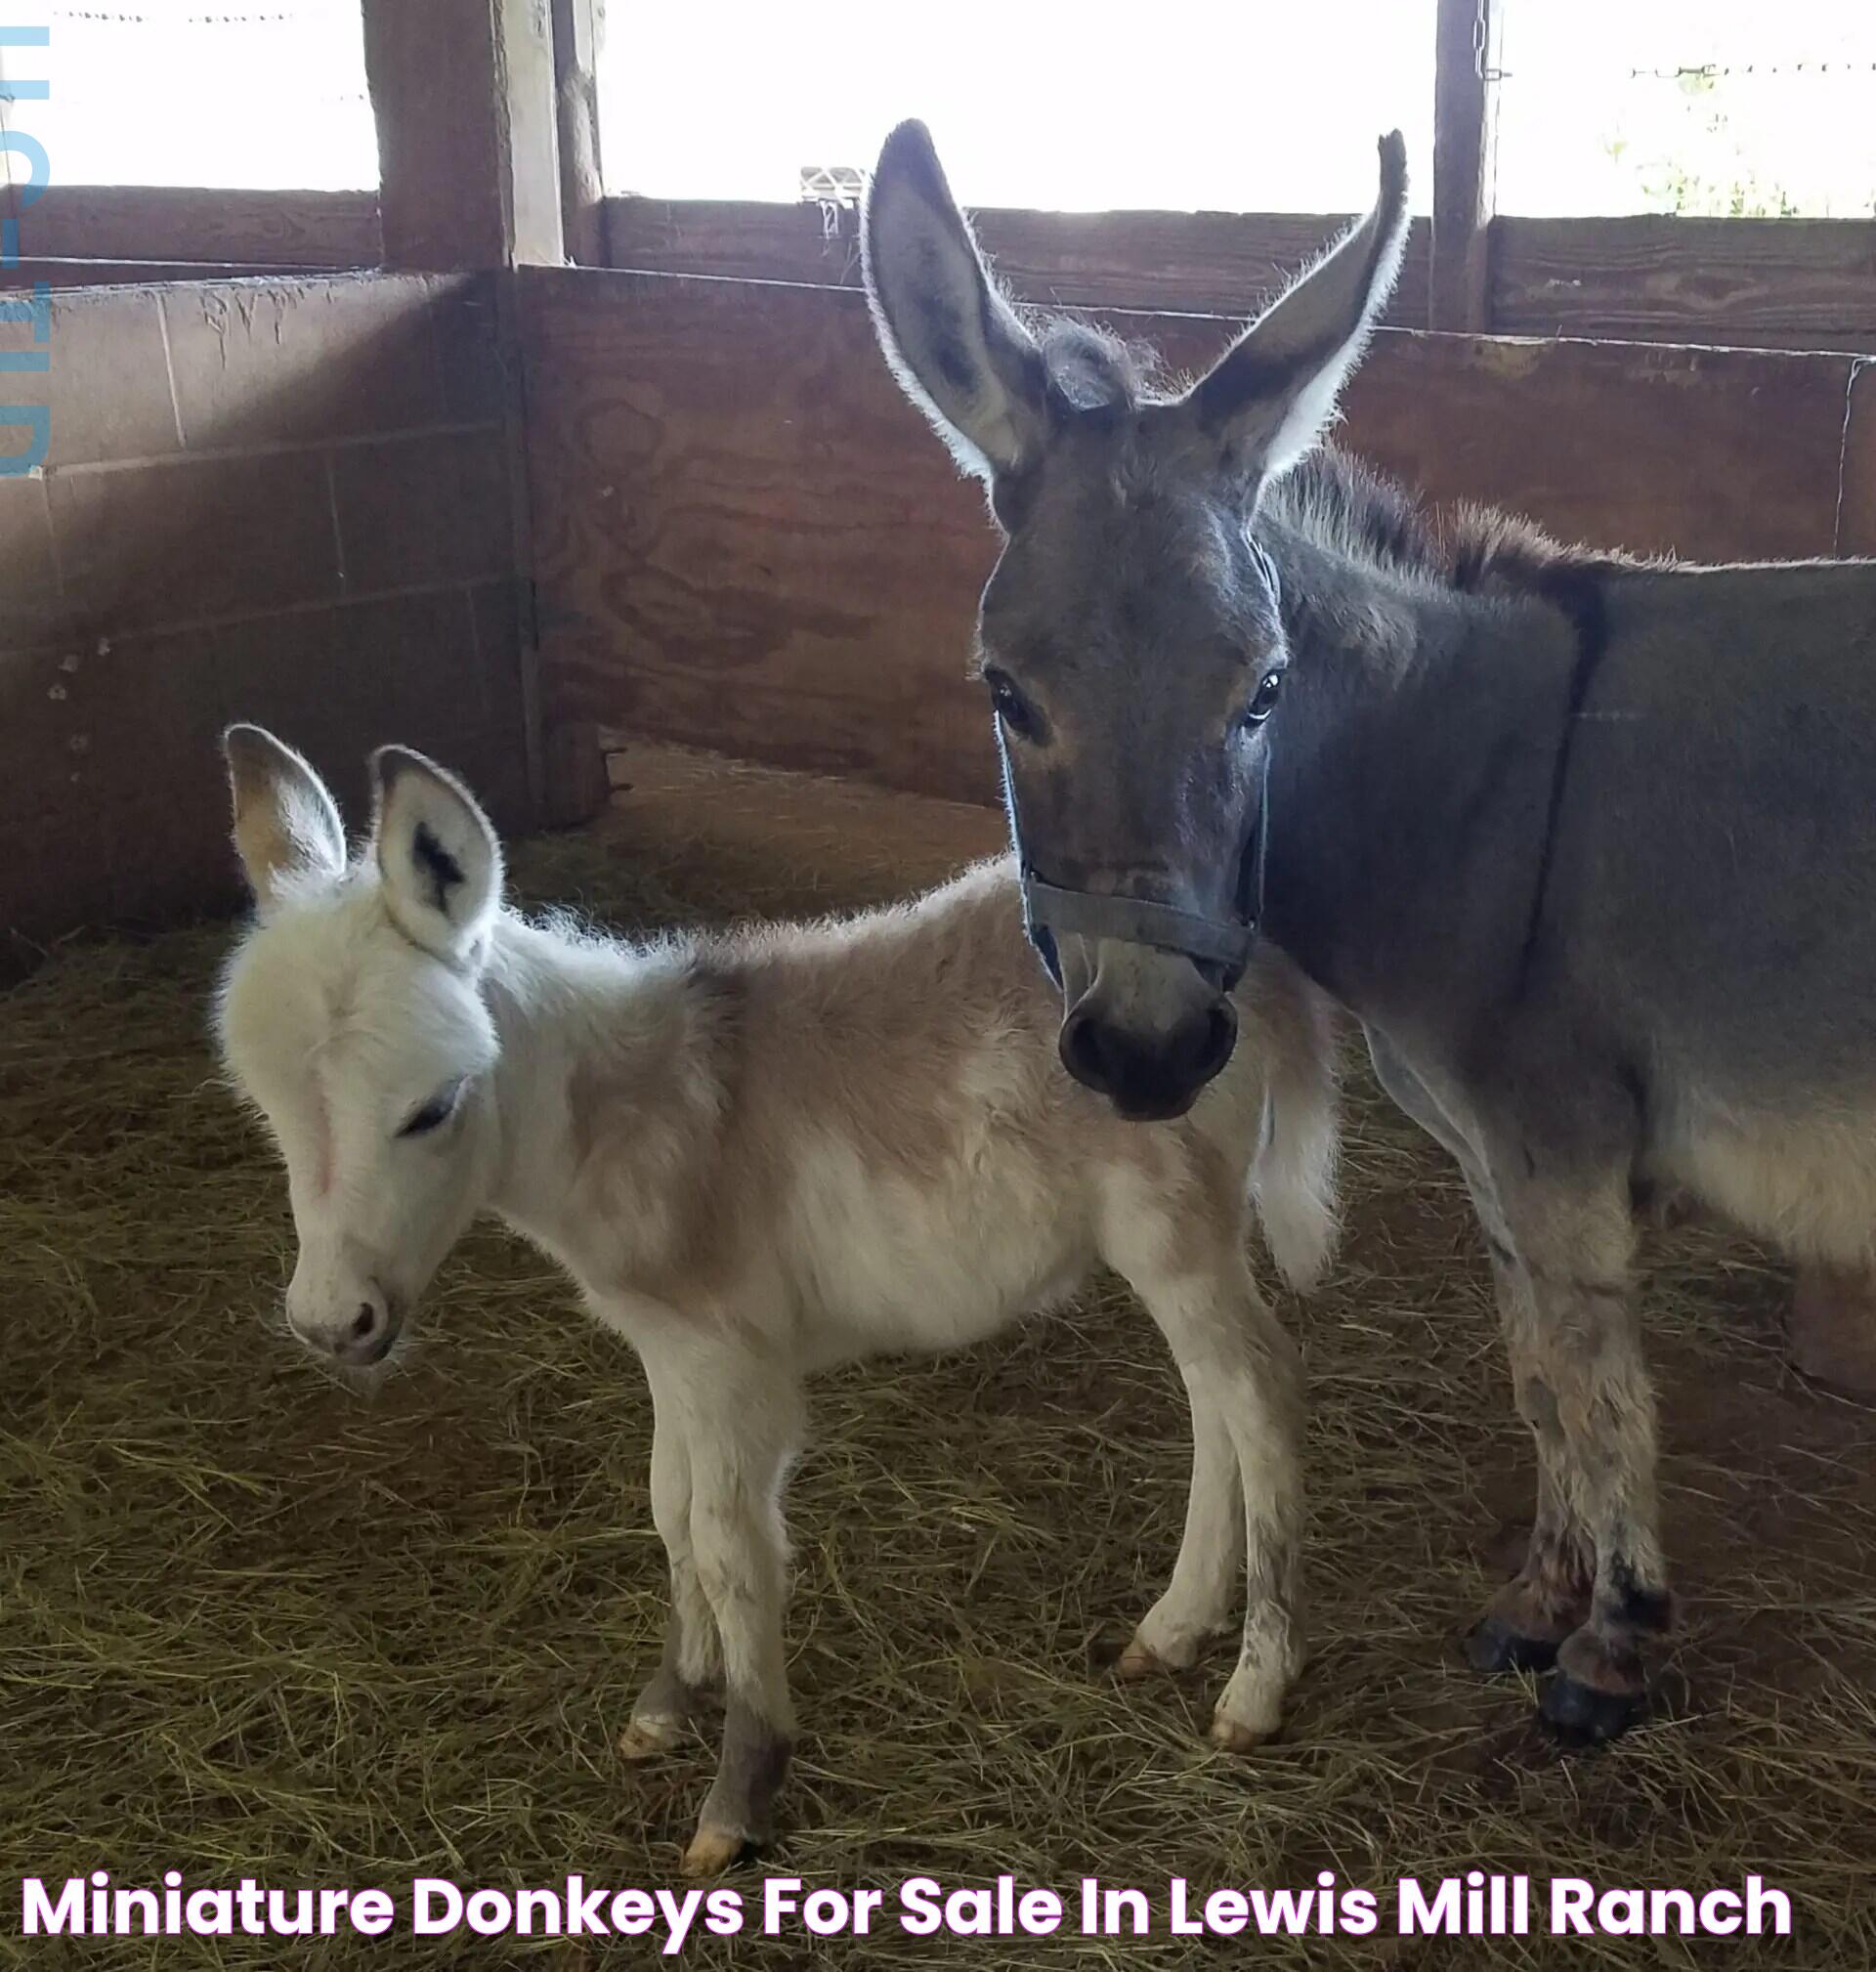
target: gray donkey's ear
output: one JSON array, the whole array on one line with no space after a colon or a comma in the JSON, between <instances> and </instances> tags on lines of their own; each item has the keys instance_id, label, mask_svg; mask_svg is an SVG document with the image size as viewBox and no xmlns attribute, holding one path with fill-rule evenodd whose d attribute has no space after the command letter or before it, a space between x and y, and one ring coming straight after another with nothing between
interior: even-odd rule
<instances>
[{"instance_id":1,"label":"gray donkey's ear","mask_svg":"<svg viewBox=\"0 0 1876 1972\"><path fill-rule=\"evenodd\" d=\"M1351 228L1261 315L1180 404L1205 439L1219 446L1228 470L1256 483L1280 475L1317 444L1333 419L1340 391L1358 363L1397 278L1409 227L1405 148L1398 131L1380 140L1380 193L1373 211Z\"/></svg>"},{"instance_id":2,"label":"gray donkey's ear","mask_svg":"<svg viewBox=\"0 0 1876 1972\"><path fill-rule=\"evenodd\" d=\"M909 396L943 437L963 469L989 481L1015 472L1034 460L1046 431L1046 396L1041 351L992 280L966 223L953 198L924 124L907 120L888 136L870 186L863 228L865 280L875 327L888 363Z\"/></svg>"}]
</instances>

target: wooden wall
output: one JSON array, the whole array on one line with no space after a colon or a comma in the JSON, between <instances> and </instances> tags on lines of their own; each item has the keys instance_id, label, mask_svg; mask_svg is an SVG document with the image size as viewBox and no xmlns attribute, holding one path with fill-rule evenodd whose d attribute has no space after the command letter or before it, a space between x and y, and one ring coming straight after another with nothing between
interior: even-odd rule
<instances>
[{"instance_id":1,"label":"wooden wall","mask_svg":"<svg viewBox=\"0 0 1876 1972\"><path fill-rule=\"evenodd\" d=\"M975 598L995 550L983 504L887 377L857 291L732 280L526 268L518 276L544 720L549 735L594 725L966 798L996 797L980 696L964 682ZM1708 560L1876 552L1876 372L1847 355L1788 355L1584 342L1523 342L1385 330L1349 398L1345 441L1439 499L1487 499L1524 510L1572 537ZM1111 318L1162 344L1180 366L1205 362L1233 324L1187 316Z\"/></svg>"},{"instance_id":2,"label":"wooden wall","mask_svg":"<svg viewBox=\"0 0 1876 1972\"><path fill-rule=\"evenodd\" d=\"M64 291L53 296L47 372L9 374L9 402L46 406L50 447L37 473L0 481L0 928L25 942L86 922L159 918L232 898L234 883L216 737L229 719L260 719L308 751L357 804L365 745L396 738L432 750L462 768L511 822L530 819L524 713L524 620L507 390L492 279L361 275ZM19 455L32 436L21 425L0 429L0 450ZM19 322L0 333L0 346L26 347L33 328Z\"/></svg>"}]
</instances>

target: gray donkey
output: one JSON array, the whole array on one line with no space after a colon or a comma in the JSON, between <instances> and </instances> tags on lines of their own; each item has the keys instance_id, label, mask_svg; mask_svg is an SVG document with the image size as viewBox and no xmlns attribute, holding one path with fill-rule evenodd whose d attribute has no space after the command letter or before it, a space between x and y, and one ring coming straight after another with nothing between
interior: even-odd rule
<instances>
[{"instance_id":1,"label":"gray donkey","mask_svg":"<svg viewBox=\"0 0 1876 1972\"><path fill-rule=\"evenodd\" d=\"M1504 516L1464 510L1441 532L1408 499L1319 444L1396 274L1407 225L1405 155L1397 135L1382 141L1379 203L1186 389L1161 383L1143 355L1069 321L1024 323L989 277L920 124L889 138L869 195L867 285L887 361L964 467L984 480L1005 544L981 603L980 637L1034 942L1064 991L1061 1051L1071 1072L1133 1118L1180 1112L1231 1051L1227 991L1260 928L1359 1017L1384 1086L1462 1165L1488 1243L1520 1411L1535 1436L1539 1499L1526 1561L1470 1634L1478 1669L1556 1665L1541 1709L1565 1734L1601 1738L1623 1730L1644 1699L1644 1647L1671 1623L1657 1526L1655 1419L1630 1291L1638 1197L1657 1183L1683 1189L1799 1256L1855 1265L1871 1259L1876 1179L1876 564L1682 568L1569 549Z\"/></svg>"}]
</instances>

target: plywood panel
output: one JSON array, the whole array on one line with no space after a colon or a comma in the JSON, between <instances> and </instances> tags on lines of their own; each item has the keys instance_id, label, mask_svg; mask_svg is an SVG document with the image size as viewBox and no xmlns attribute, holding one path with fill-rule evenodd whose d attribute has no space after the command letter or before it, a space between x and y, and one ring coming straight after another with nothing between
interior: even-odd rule
<instances>
[{"instance_id":1,"label":"plywood panel","mask_svg":"<svg viewBox=\"0 0 1876 1972\"><path fill-rule=\"evenodd\" d=\"M973 799L995 796L980 696L965 682L975 599L995 551L981 500L897 392L875 351L862 297L850 291L532 269L520 282L545 724L585 722ZM1715 559L1831 553L1850 359L1384 333L1350 400L1347 442L1442 499L1482 498L1525 510L1562 533L1603 543ZM1226 322L1139 316L1129 326L1159 340L1181 367L1205 361L1231 333Z\"/></svg>"},{"instance_id":2,"label":"plywood panel","mask_svg":"<svg viewBox=\"0 0 1876 1972\"><path fill-rule=\"evenodd\" d=\"M737 751L973 797L993 792L980 706L963 685L976 591L989 568L993 544L978 492L962 483L879 364L859 294L528 270L521 288L536 595L542 650L543 725L598 721L707 744L734 733Z\"/></svg>"}]
</instances>

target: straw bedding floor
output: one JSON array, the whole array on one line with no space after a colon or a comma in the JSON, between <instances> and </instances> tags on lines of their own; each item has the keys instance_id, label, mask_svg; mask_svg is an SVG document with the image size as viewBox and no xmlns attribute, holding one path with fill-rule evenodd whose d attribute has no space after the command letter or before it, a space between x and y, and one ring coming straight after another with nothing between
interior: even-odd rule
<instances>
[{"instance_id":1,"label":"straw bedding floor","mask_svg":"<svg viewBox=\"0 0 1876 1972\"><path fill-rule=\"evenodd\" d=\"M1734 1883L1754 1869L1794 1894L1799 1936L1786 1948L1724 1947L1727 1963L1865 1966L1876 1952L1867 1876L1876 1770L1876 1417L1795 1379L1779 1350L1783 1275L1735 1240L1696 1231L1663 1240L1646 1284L1653 1352L1664 1396L1669 1533L1686 1611L1678 1670L1656 1723L1600 1756L1563 1758L1527 1723L1528 1690L1469 1675L1454 1636L1514 1551L1530 1485L1475 1239L1453 1173L1355 1081L1343 1253L1325 1294L1285 1313L1305 1342L1311 1386L1313 1655L1285 1740L1245 1761L1211 1754L1201 1736L1221 1666L1165 1686L1116 1687L1096 1664L1155 1593L1174 1551L1185 1479L1185 1418L1156 1336L1118 1290L970 1355L843 1374L819 1391L816 1439L790 1493L798 1555L789 1642L805 1731L779 1863L812 1884L1017 1878L1068 1889L1087 1872L1152 1892L1151 1939L953 1944L952 1964L1175 1964L1224 1951L1277 1965L1698 1964L1717 1948L1624 1941L1310 1940L1204 1946L1164 1936L1166 1885L1310 1885L1321 1868L1373 1889L1473 1867L1640 1885ZM67 948L0 1004L0 1876L110 1868L116 1879L405 1886L418 1873L476 1883L666 1882L706 1778L701 1753L629 1769L610 1749L660 1637L663 1573L644 1496L650 1410L632 1359L589 1325L550 1267L493 1229L473 1236L438 1282L415 1360L370 1400L336 1386L282 1337L273 1315L291 1249L283 1190L262 1141L217 1085L203 1032L225 927ZM576 902L621 927L879 898L927 879L997 838L981 813L650 757L601 829L524 846L514 861L523 895ZM274 1965L596 1964L569 1942L121 1943L110 1956L18 1939L15 1881L0 1881L0 1962ZM814 1949L828 1962L882 1968L930 1960L934 1945L890 1930ZM692 1943L687 1962L794 1964L810 1955L799 1940Z\"/></svg>"}]
</instances>

